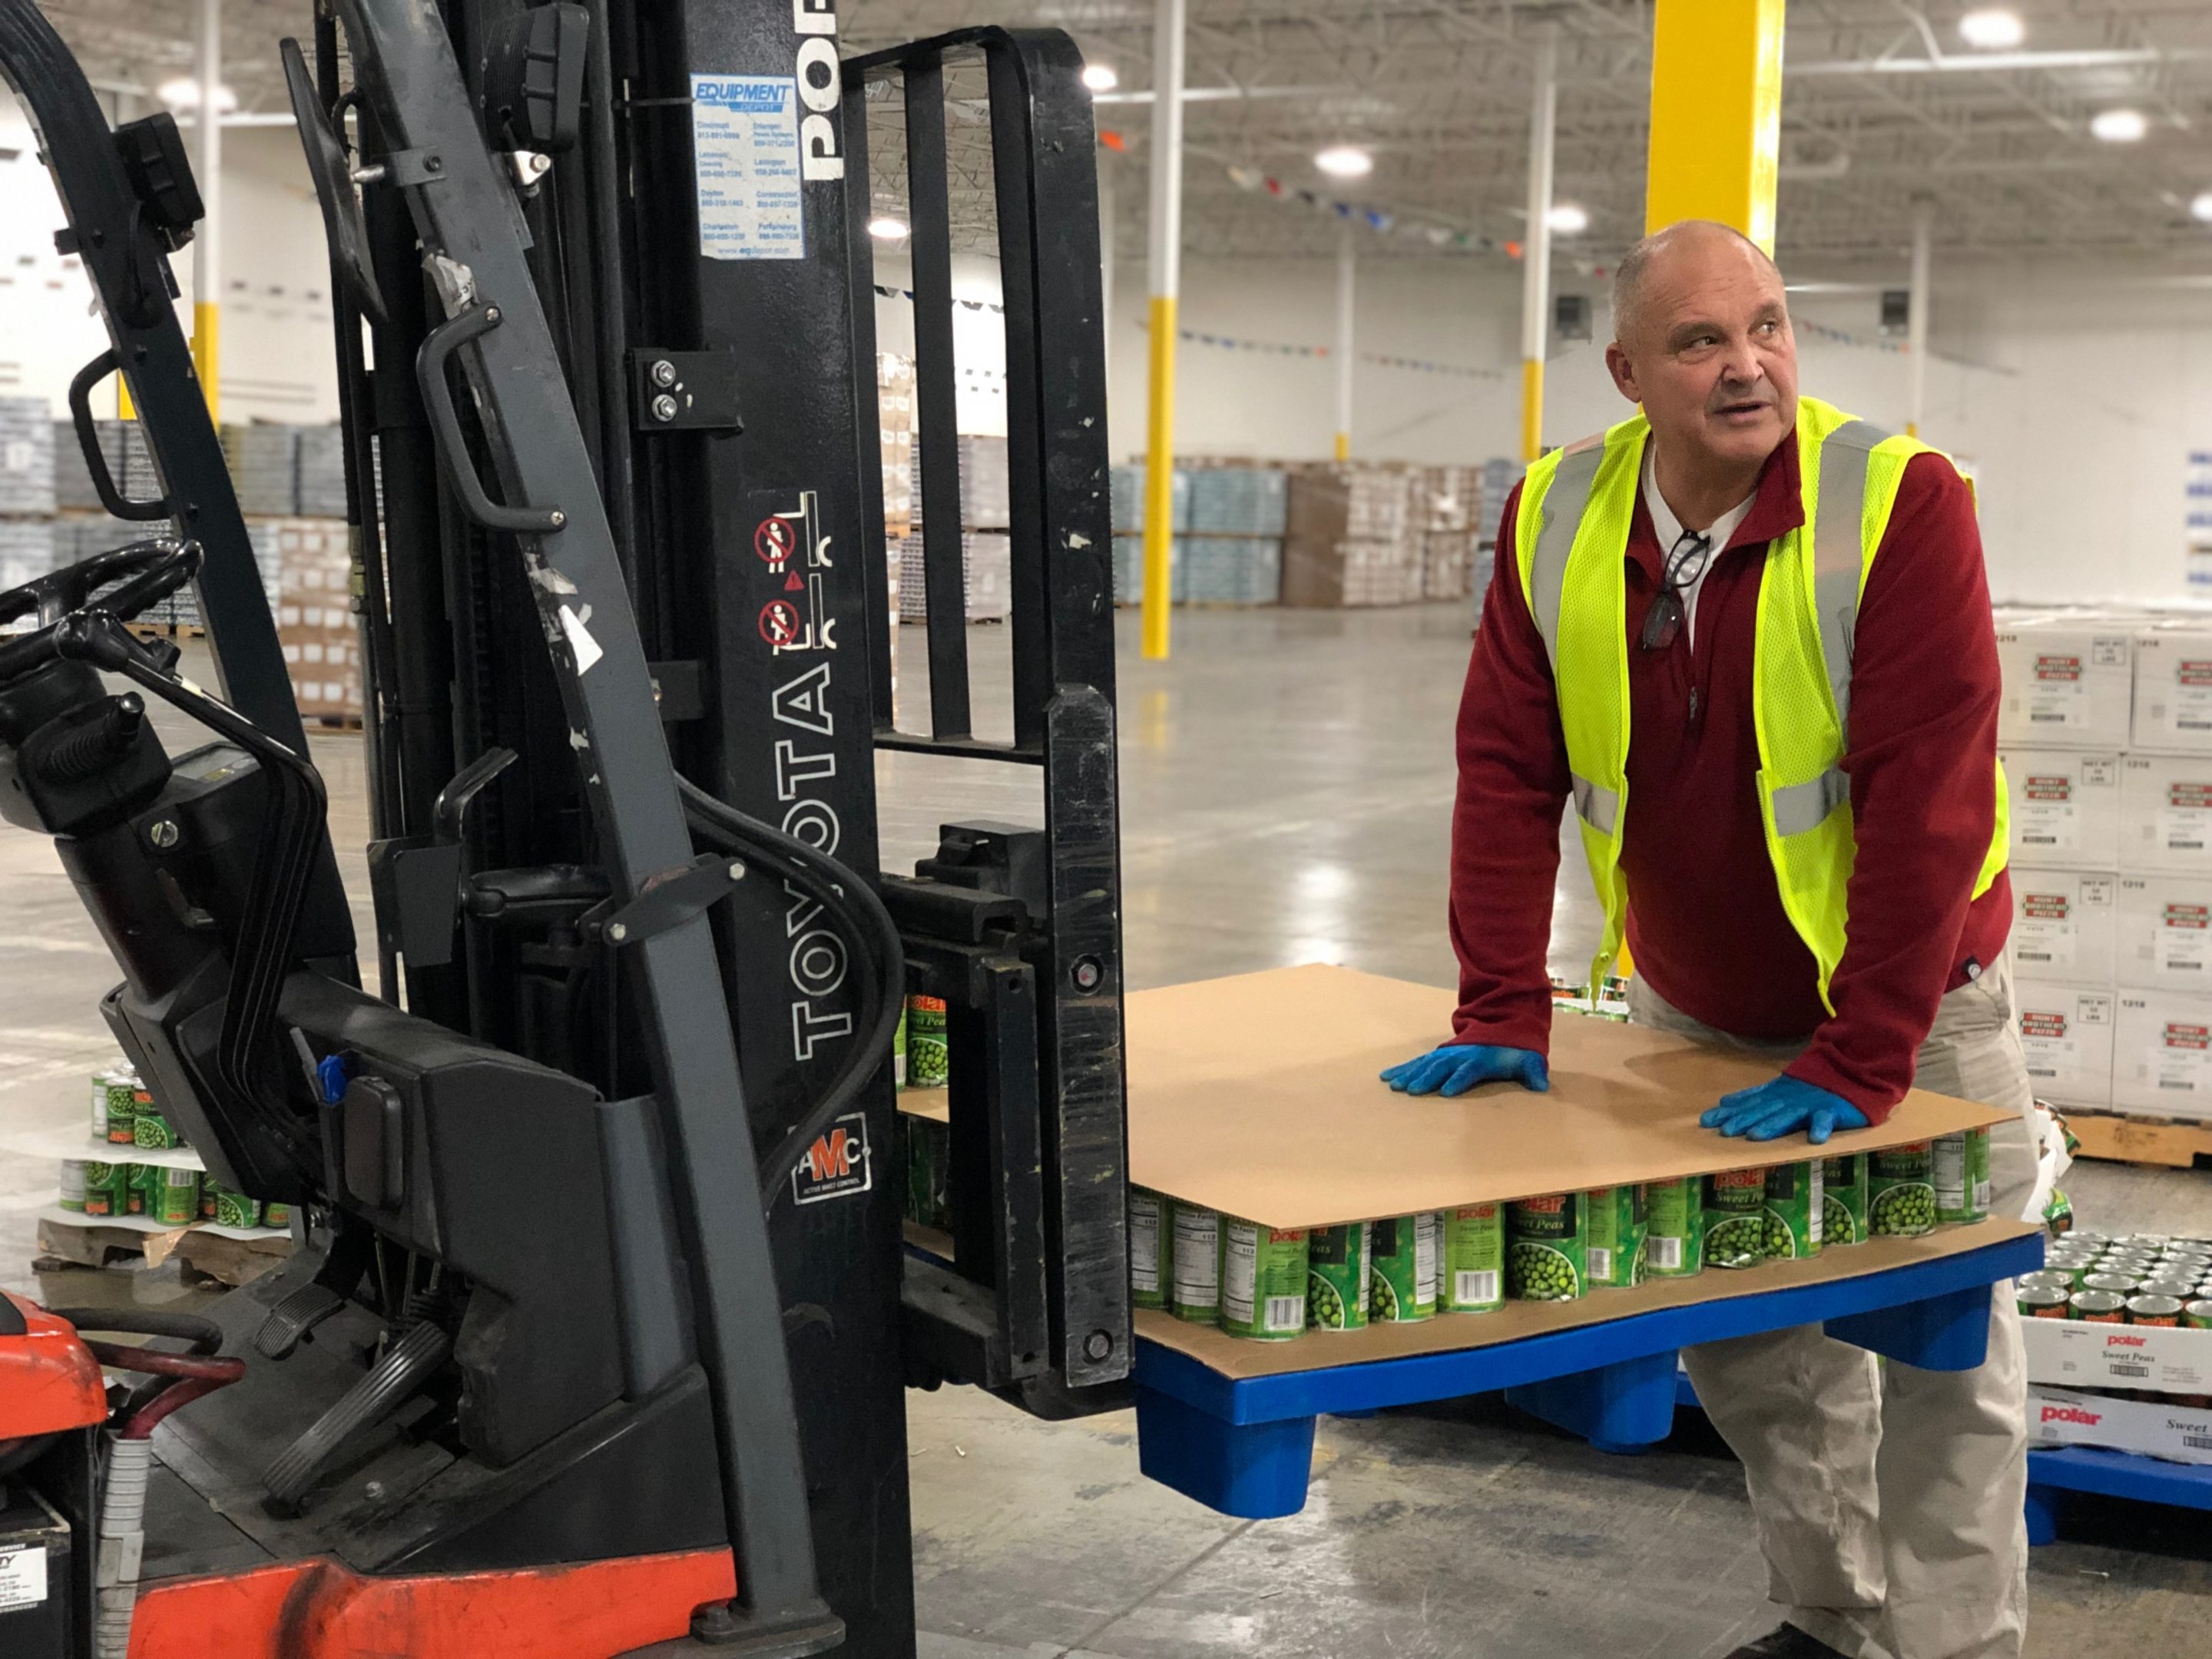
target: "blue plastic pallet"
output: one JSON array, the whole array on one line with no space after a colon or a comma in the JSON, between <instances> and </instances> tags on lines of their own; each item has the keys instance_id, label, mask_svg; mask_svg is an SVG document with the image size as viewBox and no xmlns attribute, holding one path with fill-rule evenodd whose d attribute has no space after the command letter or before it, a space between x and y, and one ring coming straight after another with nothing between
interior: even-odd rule
<instances>
[{"instance_id":1,"label":"blue plastic pallet","mask_svg":"<svg viewBox=\"0 0 2212 1659\"><path fill-rule=\"evenodd\" d=\"M2081 1447L2031 1449L2026 1510L2030 1544L2048 1544L2057 1538L2067 1492L2085 1492L2134 1501L2212 1511L2212 1466L2181 1464L2127 1453Z\"/></svg>"},{"instance_id":2,"label":"blue plastic pallet","mask_svg":"<svg viewBox=\"0 0 2212 1659\"><path fill-rule=\"evenodd\" d=\"M1316 1415L1354 1413L1504 1389L1511 1403L1609 1449L1632 1450L1667 1437L1677 1402L1678 1350L1702 1343L1820 1322L1836 1338L1925 1370L1966 1370L1981 1363L1985 1349L1990 1285L2040 1266L2045 1237L2031 1232L1950 1256L1817 1285L1792 1286L1640 1314L1490 1346L1235 1380L1139 1334L1135 1373L1140 1465L1144 1474L1223 1513L1255 1520L1295 1514L1305 1502Z\"/></svg>"}]
</instances>

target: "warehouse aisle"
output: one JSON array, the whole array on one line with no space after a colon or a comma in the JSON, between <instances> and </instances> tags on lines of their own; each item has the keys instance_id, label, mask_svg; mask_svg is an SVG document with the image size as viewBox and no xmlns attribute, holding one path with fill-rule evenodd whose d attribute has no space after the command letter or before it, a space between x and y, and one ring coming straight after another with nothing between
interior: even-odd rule
<instances>
[{"instance_id":1,"label":"warehouse aisle","mask_svg":"<svg viewBox=\"0 0 2212 1659\"><path fill-rule=\"evenodd\" d=\"M1735 1465L1696 1429L1638 1459L1613 1459L1486 1403L1322 1423L1313 1496L1300 1516L1253 1525L1217 1516L1139 1475L1130 1415L1042 1425L967 1389L908 1395L924 1659L1552 1659L1581 1653L1701 1659L1766 1627L1762 1578ZM1454 605L1385 611L1179 612L1172 660L1142 662L1125 612L1121 694L1127 959L1137 988L1318 960L1442 984L1454 972L1443 926L1454 716L1468 645L1467 611ZM81 1115L85 1064L109 1047L94 1008L113 969L44 842L18 832L0 835L0 898L12 921L0 941L0 1131ZM2106 1509L2112 1547L2058 1546L2035 1554L2033 1656L2205 1654L2212 1572L2189 1524L2164 1528ZM886 864L902 868L932 847L940 821L1033 813L1033 771L883 755ZM2136 1226L2212 1228L2212 1177L2091 1165L2068 1182L2090 1225L2127 1209ZM51 1168L0 1158L0 1285L32 1290L33 1211L46 1201ZM325 735L313 744L331 787L342 860L362 913L364 814L357 739ZM1552 956L1561 972L1587 962L1596 925L1578 867L1568 866ZM982 730L1004 720L981 690L1004 680L1006 630L970 630ZM902 711L926 707L916 664L902 660Z\"/></svg>"}]
</instances>

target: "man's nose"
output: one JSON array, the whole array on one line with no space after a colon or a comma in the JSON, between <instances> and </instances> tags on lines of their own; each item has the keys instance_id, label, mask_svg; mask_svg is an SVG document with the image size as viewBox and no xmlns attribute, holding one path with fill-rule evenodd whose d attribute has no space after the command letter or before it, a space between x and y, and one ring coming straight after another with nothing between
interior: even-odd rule
<instances>
[{"instance_id":1,"label":"man's nose","mask_svg":"<svg viewBox=\"0 0 2212 1659\"><path fill-rule=\"evenodd\" d=\"M1757 383L1765 377L1764 365L1748 337L1739 337L1728 341L1722 364L1723 379L1731 386L1745 386Z\"/></svg>"}]
</instances>

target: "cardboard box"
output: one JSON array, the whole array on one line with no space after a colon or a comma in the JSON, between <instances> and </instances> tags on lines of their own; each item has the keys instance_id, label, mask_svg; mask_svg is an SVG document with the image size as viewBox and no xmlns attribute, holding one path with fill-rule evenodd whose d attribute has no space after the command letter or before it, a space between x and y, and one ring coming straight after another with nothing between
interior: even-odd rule
<instances>
[{"instance_id":1,"label":"cardboard box","mask_svg":"<svg viewBox=\"0 0 2212 1659\"><path fill-rule=\"evenodd\" d=\"M2092 752L2042 749L2006 750L2001 756L2008 778L2013 857L2027 867L2055 867L2109 871L2118 867L2121 823L2120 757L2116 751Z\"/></svg>"},{"instance_id":2,"label":"cardboard box","mask_svg":"<svg viewBox=\"0 0 2212 1659\"><path fill-rule=\"evenodd\" d=\"M1558 1016L1552 1033L1549 1091L1539 1099L1514 1085L1488 1085L1451 1103L1393 1092L1377 1079L1382 1069L1429 1049L1449 1033L1455 992L1332 967L1311 965L1137 992L1125 1000L1129 1178L1140 1186L1276 1227L1327 1225L1444 1207L1793 1162L1805 1157L1804 1141L1721 1142L1697 1121L1722 1095L1772 1079L1775 1063L1641 1027L1580 1016ZM1913 1090L1881 1125L1850 1134L1852 1151L1883 1149L2008 1120L2009 1111Z\"/></svg>"},{"instance_id":3,"label":"cardboard box","mask_svg":"<svg viewBox=\"0 0 2212 1659\"><path fill-rule=\"evenodd\" d=\"M2030 1444L2096 1446L2189 1463L2212 1463L2212 1411L2159 1403L2142 1403L2031 1384L2027 1394Z\"/></svg>"},{"instance_id":4,"label":"cardboard box","mask_svg":"<svg viewBox=\"0 0 2212 1659\"><path fill-rule=\"evenodd\" d=\"M2060 1105L2103 1107L2111 1104L2117 997L2111 989L2046 985L2027 979L2014 983L2014 999L2027 1067L2036 1097Z\"/></svg>"},{"instance_id":5,"label":"cardboard box","mask_svg":"<svg viewBox=\"0 0 2212 1659\"><path fill-rule=\"evenodd\" d=\"M2186 757L2129 755L2121 763L2119 867L2123 870L2212 876L2212 755Z\"/></svg>"},{"instance_id":6,"label":"cardboard box","mask_svg":"<svg viewBox=\"0 0 2212 1659\"><path fill-rule=\"evenodd\" d=\"M2212 622L2197 621L2160 623L2140 631L2136 641L2131 745L2137 750L2185 753L2212 753Z\"/></svg>"},{"instance_id":7,"label":"cardboard box","mask_svg":"<svg viewBox=\"0 0 2212 1659\"><path fill-rule=\"evenodd\" d=\"M2115 965L2115 878L2110 875L2015 866L2009 873L2015 915L2009 938L2014 963L2020 975L2032 980L2105 986L2112 984Z\"/></svg>"},{"instance_id":8,"label":"cardboard box","mask_svg":"<svg viewBox=\"0 0 2212 1659\"><path fill-rule=\"evenodd\" d=\"M2124 990L2118 993L2114 1040L2112 1104L2118 1110L2199 1120L2212 1120L2212 998L2172 992Z\"/></svg>"},{"instance_id":9,"label":"cardboard box","mask_svg":"<svg viewBox=\"0 0 2212 1659\"><path fill-rule=\"evenodd\" d=\"M2119 985L2142 989L2199 992L2212 997L2212 878L2152 874L2121 876L2118 880L2116 981Z\"/></svg>"},{"instance_id":10,"label":"cardboard box","mask_svg":"<svg viewBox=\"0 0 2212 1659\"><path fill-rule=\"evenodd\" d=\"M2029 1319L2021 1321L2029 1381L2068 1389L2128 1389L2199 1395L2212 1394L2212 1330L2109 1325L2074 1321Z\"/></svg>"},{"instance_id":11,"label":"cardboard box","mask_svg":"<svg viewBox=\"0 0 2212 1659\"><path fill-rule=\"evenodd\" d=\"M2000 745L2118 749L2130 742L2133 687L2131 628L2109 618L2048 617L2028 621L1999 631L1996 636L2002 684L1998 731Z\"/></svg>"}]
</instances>

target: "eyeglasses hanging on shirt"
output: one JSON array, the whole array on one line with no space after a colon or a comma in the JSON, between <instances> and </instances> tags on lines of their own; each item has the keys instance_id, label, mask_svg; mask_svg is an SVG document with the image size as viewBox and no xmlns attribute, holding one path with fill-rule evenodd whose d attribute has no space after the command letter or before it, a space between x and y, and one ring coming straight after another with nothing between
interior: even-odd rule
<instances>
[{"instance_id":1,"label":"eyeglasses hanging on shirt","mask_svg":"<svg viewBox=\"0 0 2212 1659\"><path fill-rule=\"evenodd\" d=\"M1681 630L1687 617L1684 593L1697 583L1712 551L1712 542L1707 534L1684 531L1678 538L1662 565L1662 586L1647 612L1638 640L1641 650L1659 651L1669 648Z\"/></svg>"}]
</instances>

